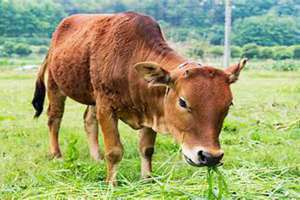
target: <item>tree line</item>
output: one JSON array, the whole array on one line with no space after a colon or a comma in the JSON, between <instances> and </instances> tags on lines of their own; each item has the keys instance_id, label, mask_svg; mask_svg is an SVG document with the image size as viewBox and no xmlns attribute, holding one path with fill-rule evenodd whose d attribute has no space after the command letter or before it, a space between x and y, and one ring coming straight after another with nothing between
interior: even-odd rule
<instances>
[{"instance_id":1,"label":"tree line","mask_svg":"<svg viewBox=\"0 0 300 200\"><path fill-rule=\"evenodd\" d=\"M112 0L108 1L104 0L45 0L41 1L37 0L0 0L0 36L3 38L10 37L21 38L50 38L53 31L61 19L69 15L77 13L111 13L127 11L135 11L145 13L154 17L163 27L168 38L175 41L198 40L205 40L214 45L219 45L223 43L224 27L224 0L154 0ZM262 46L285 45L291 45L300 44L300 0L233 0L233 31L232 40L233 44L241 46L250 43L255 43Z\"/></svg>"}]
</instances>

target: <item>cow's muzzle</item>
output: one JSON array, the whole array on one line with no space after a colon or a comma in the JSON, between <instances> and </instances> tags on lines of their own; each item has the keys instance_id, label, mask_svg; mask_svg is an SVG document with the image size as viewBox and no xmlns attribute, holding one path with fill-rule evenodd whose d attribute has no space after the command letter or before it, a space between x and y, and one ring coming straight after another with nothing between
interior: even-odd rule
<instances>
[{"instance_id":1,"label":"cow's muzzle","mask_svg":"<svg viewBox=\"0 0 300 200\"><path fill-rule=\"evenodd\" d=\"M198 161L197 163L195 162L187 156L185 154L184 157L187 163L193 166L199 167L208 166L210 166L209 167L222 165L221 161L224 154L223 152L218 153L220 154L214 155L204 151L199 151L197 155L198 155Z\"/></svg>"}]
</instances>

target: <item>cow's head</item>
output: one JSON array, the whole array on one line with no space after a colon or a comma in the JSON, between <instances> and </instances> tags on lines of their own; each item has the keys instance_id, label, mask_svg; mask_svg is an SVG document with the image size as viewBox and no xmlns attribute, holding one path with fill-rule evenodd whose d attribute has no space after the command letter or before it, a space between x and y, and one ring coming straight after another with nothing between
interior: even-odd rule
<instances>
[{"instance_id":1,"label":"cow's head","mask_svg":"<svg viewBox=\"0 0 300 200\"><path fill-rule=\"evenodd\" d=\"M206 66L200 66L195 63L189 63L173 70L169 72L158 65L154 63L145 62L136 64L135 67L141 76L153 86L162 85L168 87L164 102L164 111L166 123L170 132L182 146L182 151L186 161L190 164L196 166L213 166L218 164L223 156L219 141L219 135L221 131L223 122L232 104L232 95L230 85L238 79L240 72L248 60L242 59L239 63L223 70L218 69Z\"/></svg>"}]
</instances>

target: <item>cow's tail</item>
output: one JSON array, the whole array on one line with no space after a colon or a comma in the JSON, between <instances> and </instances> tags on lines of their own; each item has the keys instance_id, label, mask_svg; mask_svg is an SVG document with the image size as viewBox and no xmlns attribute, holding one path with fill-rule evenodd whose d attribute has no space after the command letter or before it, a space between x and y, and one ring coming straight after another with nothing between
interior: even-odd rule
<instances>
[{"instance_id":1,"label":"cow's tail","mask_svg":"<svg viewBox=\"0 0 300 200\"><path fill-rule=\"evenodd\" d=\"M45 71L46 73L47 68L49 52L48 53L45 58L43 63L41 66L37 75L37 79L35 84L35 88L32 104L36 112L35 113L34 118L38 118L41 114L43 110L43 106L45 98L46 91L46 87L44 81Z\"/></svg>"}]
</instances>

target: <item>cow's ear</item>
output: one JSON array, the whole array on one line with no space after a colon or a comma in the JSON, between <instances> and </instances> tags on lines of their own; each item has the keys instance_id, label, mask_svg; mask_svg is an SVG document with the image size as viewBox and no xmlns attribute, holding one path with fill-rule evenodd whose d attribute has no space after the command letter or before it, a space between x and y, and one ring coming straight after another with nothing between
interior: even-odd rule
<instances>
[{"instance_id":1,"label":"cow's ear","mask_svg":"<svg viewBox=\"0 0 300 200\"><path fill-rule=\"evenodd\" d=\"M239 77L239 75L242 69L243 69L247 62L247 58L242 58L244 59L241 59L239 63L235 65L233 65L229 67L224 70L226 74L227 73L229 77L229 83L233 83L237 81Z\"/></svg>"},{"instance_id":2,"label":"cow's ear","mask_svg":"<svg viewBox=\"0 0 300 200\"><path fill-rule=\"evenodd\" d=\"M171 80L170 73L162 68L156 63L152 62L140 62L136 64L135 63L134 67L140 76L147 81L150 85L151 86L159 86L163 85L164 86L168 86L171 84Z\"/></svg>"}]
</instances>

